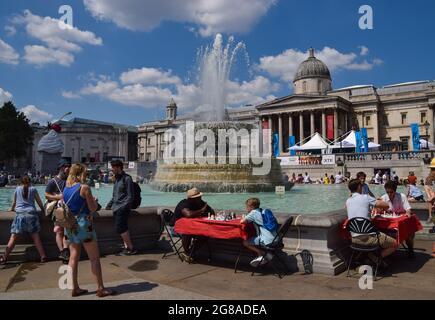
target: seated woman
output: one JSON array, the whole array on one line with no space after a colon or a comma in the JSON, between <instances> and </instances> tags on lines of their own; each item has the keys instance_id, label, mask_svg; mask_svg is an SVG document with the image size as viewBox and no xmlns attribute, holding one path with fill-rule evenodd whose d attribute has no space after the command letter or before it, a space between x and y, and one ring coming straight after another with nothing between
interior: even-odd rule
<instances>
[{"instance_id":1,"label":"seated woman","mask_svg":"<svg viewBox=\"0 0 435 320\"><path fill-rule=\"evenodd\" d=\"M16 215L11 226L11 237L6 247L4 255L0 257L0 264L5 264L16 243L20 234L29 233L31 236L40 255L42 263L46 262L47 259L39 234L41 228L37 211L36 212L35 200L43 213L44 211L44 207L36 188L30 186L30 179L26 174L21 180L22 186L18 186L15 191L11 211L15 211Z\"/></svg>"},{"instance_id":2,"label":"seated woman","mask_svg":"<svg viewBox=\"0 0 435 320\"><path fill-rule=\"evenodd\" d=\"M409 202L425 202L424 195L422 191L416 186L416 182L410 183L409 184L407 180L405 180L405 186L407 190L407 197Z\"/></svg>"},{"instance_id":3,"label":"seated woman","mask_svg":"<svg viewBox=\"0 0 435 320\"><path fill-rule=\"evenodd\" d=\"M208 213L213 214L215 213L213 209L205 202L201 199L203 194L196 188L194 188L187 191L187 198L179 202L174 211L174 217L175 221L181 218L190 218L207 217ZM193 261L191 257L191 248L193 237L189 235L182 235L182 244L184 252L180 254L183 260L187 261L189 263Z\"/></svg>"},{"instance_id":4,"label":"seated woman","mask_svg":"<svg viewBox=\"0 0 435 320\"><path fill-rule=\"evenodd\" d=\"M387 193L379 198L389 205L389 211L398 214L405 214L409 217L411 217L411 207L405 194L401 193L397 193L397 184L393 181L389 180L391 181L387 181L384 187ZM408 248L408 255L410 258L414 257L414 238L415 234L412 234L406 241Z\"/></svg>"}]
</instances>

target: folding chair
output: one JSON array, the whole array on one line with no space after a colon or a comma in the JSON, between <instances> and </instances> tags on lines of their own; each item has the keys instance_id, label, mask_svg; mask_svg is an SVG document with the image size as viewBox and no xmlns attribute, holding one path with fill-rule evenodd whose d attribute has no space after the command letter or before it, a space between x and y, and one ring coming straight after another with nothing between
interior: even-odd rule
<instances>
[{"instance_id":1,"label":"folding chair","mask_svg":"<svg viewBox=\"0 0 435 320\"><path fill-rule=\"evenodd\" d=\"M377 273L379 265L382 261L382 257L381 252L382 252L382 248L380 244L379 239L380 232L376 229L371 220L365 218L361 218L357 217L349 220L347 226L347 230L352 233L356 233L362 235L368 235L375 234L377 239L377 244L370 246L360 245L352 242L350 246L352 253L351 257L349 261L347 273L347 277L351 276L350 275L350 269L355 252L362 253L372 253L376 254L377 259L376 263L376 267L374 277L374 281L378 280L377 279Z\"/></svg>"},{"instance_id":2,"label":"folding chair","mask_svg":"<svg viewBox=\"0 0 435 320\"><path fill-rule=\"evenodd\" d=\"M183 263L183 260L180 255L180 251L181 245L178 243L180 243L182 239L180 235L175 232L174 227L174 214L171 210L167 209L163 209L161 214L166 232L169 238L169 242L170 242L172 248L175 252L170 253L166 252L162 257L162 259L176 254ZM174 237L178 238L175 242Z\"/></svg>"},{"instance_id":3,"label":"folding chair","mask_svg":"<svg viewBox=\"0 0 435 320\"><path fill-rule=\"evenodd\" d=\"M257 247L265 252L261 259L259 264L254 269L251 274L252 277L256 272L256 271L269 265L270 264L274 271L281 280L283 275L275 266L272 262L275 259L267 260L265 256L269 253L273 255L273 258L276 258L284 268L286 270L288 270L288 266L279 255L284 247L283 240L284 237L287 233L293 220L293 217L289 217L284 224L282 224L278 230L273 242L268 245L261 245ZM288 275L287 271L284 275ZM267 261L264 263L263 265L263 261Z\"/></svg>"}]
</instances>

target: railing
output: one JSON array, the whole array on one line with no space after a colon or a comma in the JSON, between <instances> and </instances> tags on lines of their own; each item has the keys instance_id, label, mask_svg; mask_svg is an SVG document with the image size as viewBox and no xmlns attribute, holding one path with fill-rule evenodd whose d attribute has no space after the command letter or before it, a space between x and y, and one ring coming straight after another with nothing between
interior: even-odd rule
<instances>
[{"instance_id":1,"label":"railing","mask_svg":"<svg viewBox=\"0 0 435 320\"><path fill-rule=\"evenodd\" d=\"M426 164L430 163L435 156L435 152L432 150L422 150L420 151L411 151L389 152L380 152L358 153L345 153L335 154L336 158L336 162L340 161L345 163L348 162L353 162L376 161L398 161L421 160Z\"/></svg>"}]
</instances>

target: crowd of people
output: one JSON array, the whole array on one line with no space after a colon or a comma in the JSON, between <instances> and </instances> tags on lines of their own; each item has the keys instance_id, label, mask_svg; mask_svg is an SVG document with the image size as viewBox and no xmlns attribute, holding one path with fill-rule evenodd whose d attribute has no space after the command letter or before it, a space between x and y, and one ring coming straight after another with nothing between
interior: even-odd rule
<instances>
[{"instance_id":1,"label":"crowd of people","mask_svg":"<svg viewBox=\"0 0 435 320\"><path fill-rule=\"evenodd\" d=\"M312 179L308 172L305 172L305 174L299 173L296 177L296 173L292 173L292 175L290 179L287 175L283 176L285 181L289 181L296 184L323 184L327 185L332 184L341 184L346 182L350 179L344 175L343 175L341 171L337 172L339 173L335 174L328 175L328 173L326 173L319 179Z\"/></svg>"}]
</instances>

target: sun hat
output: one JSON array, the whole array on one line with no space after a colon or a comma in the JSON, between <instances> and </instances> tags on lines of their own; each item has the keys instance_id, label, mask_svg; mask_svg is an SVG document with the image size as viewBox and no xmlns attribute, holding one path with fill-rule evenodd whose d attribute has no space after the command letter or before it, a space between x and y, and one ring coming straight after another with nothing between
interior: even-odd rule
<instances>
[{"instance_id":1,"label":"sun hat","mask_svg":"<svg viewBox=\"0 0 435 320\"><path fill-rule=\"evenodd\" d=\"M204 194L202 193L196 188L193 188L187 191L187 197L188 199L201 197Z\"/></svg>"},{"instance_id":2,"label":"sun hat","mask_svg":"<svg viewBox=\"0 0 435 320\"><path fill-rule=\"evenodd\" d=\"M429 168L434 168L435 170L435 158L433 158L430 164Z\"/></svg>"},{"instance_id":3,"label":"sun hat","mask_svg":"<svg viewBox=\"0 0 435 320\"><path fill-rule=\"evenodd\" d=\"M58 163L58 169L60 169L65 166L71 166L71 162L69 160L65 159L61 159Z\"/></svg>"}]
</instances>

